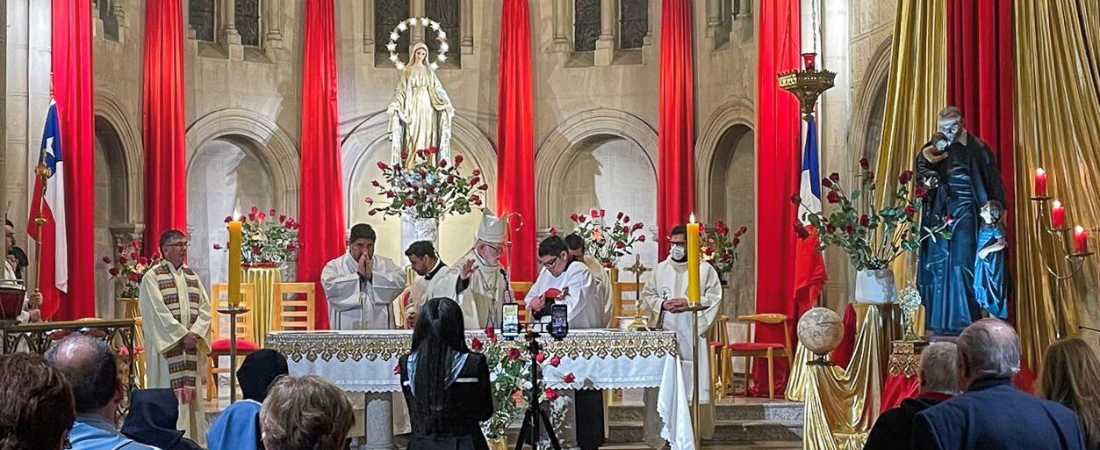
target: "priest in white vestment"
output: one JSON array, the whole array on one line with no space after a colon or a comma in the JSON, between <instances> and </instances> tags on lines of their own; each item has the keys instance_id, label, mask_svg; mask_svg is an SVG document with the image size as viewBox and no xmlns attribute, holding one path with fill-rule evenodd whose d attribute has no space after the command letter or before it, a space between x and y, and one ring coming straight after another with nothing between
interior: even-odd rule
<instances>
[{"instance_id":1,"label":"priest in white vestment","mask_svg":"<svg viewBox=\"0 0 1100 450\"><path fill-rule=\"evenodd\" d=\"M328 262L322 270L321 281L330 309L330 323L333 329L346 330L368 330L391 329L395 327L391 304L406 287L405 273L393 260L375 253L376 232L367 224L358 224L352 227L348 243L348 251L339 257Z\"/></svg>"},{"instance_id":2,"label":"priest in white vestment","mask_svg":"<svg viewBox=\"0 0 1100 450\"><path fill-rule=\"evenodd\" d=\"M427 298L451 298L459 304L463 312L465 328L469 330L480 330L491 324L499 329L501 304L511 291L506 271L500 264L500 258L503 253L506 221L500 220L490 209L482 209L483 215L474 247L452 265L441 270L433 279L429 285Z\"/></svg>"},{"instance_id":3,"label":"priest in white vestment","mask_svg":"<svg viewBox=\"0 0 1100 450\"><path fill-rule=\"evenodd\" d=\"M611 297L613 292L613 287L608 273L600 263L594 258L586 256L586 244L583 238L573 232L564 238L569 250L570 255L575 259L584 263L589 269L596 284L596 298L601 303L603 315L600 322L609 328L613 318L613 302Z\"/></svg>"},{"instance_id":4,"label":"priest in white vestment","mask_svg":"<svg viewBox=\"0 0 1100 450\"><path fill-rule=\"evenodd\" d=\"M210 348L210 335L212 308L208 295L198 276L186 263L189 241L185 234L177 230L167 230L160 236L159 245L164 259L146 272L139 286L139 307L142 317L142 329L144 333L148 388L172 388L179 402L179 414L177 429L184 430L188 438L205 445L207 421L203 405L203 377Z\"/></svg>"},{"instance_id":5,"label":"priest in white vestment","mask_svg":"<svg viewBox=\"0 0 1100 450\"><path fill-rule=\"evenodd\" d=\"M24 299L23 307L16 319L17 323L32 323L41 321L41 314L39 309L42 299L41 293L37 292L27 293ZM3 262L3 273L0 279L0 285L7 284L11 286L24 288L27 286L18 277L15 271L15 267L5 258ZM15 245L15 232L14 225L11 221L6 219L5 233L5 254L10 254Z\"/></svg>"},{"instance_id":6,"label":"priest in white vestment","mask_svg":"<svg viewBox=\"0 0 1100 450\"><path fill-rule=\"evenodd\" d=\"M643 306L657 319L656 323L662 324L663 330L676 331L681 358L684 381L690 396L694 395L692 319L691 313L682 311L689 301L687 297L688 281L686 245L686 226L678 225L672 229L670 237L670 253L668 258L658 264L652 276L647 279L641 295ZM709 356L706 334L721 311L722 289L718 272L708 263L700 260L700 303L708 308L698 313L698 335L694 337L695 344L699 346L700 393L702 437L708 437L713 434L714 424L707 412L712 410Z\"/></svg>"},{"instance_id":7,"label":"priest in white vestment","mask_svg":"<svg viewBox=\"0 0 1100 450\"><path fill-rule=\"evenodd\" d=\"M442 262L437 255L433 244L429 241L417 241L410 245L405 254L409 261L411 268L417 275L408 289L408 297L405 308L407 328L413 328L419 310L428 299L428 287L432 281L447 265Z\"/></svg>"}]
</instances>

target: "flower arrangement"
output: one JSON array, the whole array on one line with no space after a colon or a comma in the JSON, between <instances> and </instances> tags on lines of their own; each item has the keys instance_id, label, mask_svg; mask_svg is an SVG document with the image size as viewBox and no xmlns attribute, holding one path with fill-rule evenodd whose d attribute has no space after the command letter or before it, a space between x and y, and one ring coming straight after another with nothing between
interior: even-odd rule
<instances>
[{"instance_id":1,"label":"flower arrangement","mask_svg":"<svg viewBox=\"0 0 1100 450\"><path fill-rule=\"evenodd\" d=\"M855 205L860 195L871 195L876 189L875 175L869 168L869 162L865 158L861 160L860 188L848 192L841 186L839 174L833 173L822 180L822 186L827 190L826 199L828 203L838 205L838 209L828 215L822 213L808 213L805 219L819 231L822 250L830 245L844 250L857 270L884 270L897 258L906 252L916 250L925 239L950 238L949 228L954 219L950 214L944 217L926 217L925 220L932 219L933 223L921 223L920 212L927 190L925 186L918 184L910 189L913 171L903 170L898 177L898 186L891 201L878 210L866 210ZM797 219L794 227L796 235L801 239L807 239L811 232ZM797 205L803 202L796 194L791 200Z\"/></svg>"},{"instance_id":2,"label":"flower arrangement","mask_svg":"<svg viewBox=\"0 0 1100 450\"><path fill-rule=\"evenodd\" d=\"M703 260L709 263L718 273L723 284L727 284L727 275L733 270L733 265L737 260L737 248L740 243L740 239L747 231L747 227L742 226L730 237L730 230L723 221L716 221L712 227L708 227L703 237L701 248Z\"/></svg>"},{"instance_id":3,"label":"flower arrangement","mask_svg":"<svg viewBox=\"0 0 1100 450\"><path fill-rule=\"evenodd\" d=\"M265 213L256 206L252 206L247 216L242 219L242 265L254 267L277 267L292 259L296 256L299 246L298 237L299 223L293 218L272 209ZM226 246L216 242L212 247L216 250L222 250ZM232 216L226 216L225 223L232 221Z\"/></svg>"},{"instance_id":4,"label":"flower arrangement","mask_svg":"<svg viewBox=\"0 0 1100 450\"><path fill-rule=\"evenodd\" d=\"M119 246L114 257L106 256L102 258L103 262L111 265L108 270L110 277L120 285L116 295L120 298L137 298L139 289L139 285L145 273L162 259L158 252L149 257L141 256L141 242L135 239L129 247L125 246Z\"/></svg>"},{"instance_id":5,"label":"flower arrangement","mask_svg":"<svg viewBox=\"0 0 1100 450\"><path fill-rule=\"evenodd\" d=\"M632 253L632 248L635 243L645 242L646 236L638 232L644 227L642 222L631 223L630 217L621 212L617 213L613 222L607 224L605 211L592 209L589 216L575 213L569 217L574 223L574 232L591 244L586 246L586 254L596 259L603 267L614 267L621 257Z\"/></svg>"},{"instance_id":6,"label":"flower arrangement","mask_svg":"<svg viewBox=\"0 0 1100 450\"><path fill-rule=\"evenodd\" d=\"M529 400L523 391L535 388L530 382L531 358L517 342L500 340L491 325L485 329L487 343L475 337L471 342L471 350L485 354L490 372L491 391L494 404L494 413L491 419L482 423L482 429L487 439L493 440L504 439L508 427L521 415ZM547 364L556 367L562 362L560 357L541 352L535 358L535 370L542 370L541 366ZM540 376L543 386L536 387L543 390L541 395L545 401L553 403L560 397L556 390L545 386L545 379ZM572 383L576 380L572 373L567 373L562 378L562 383Z\"/></svg>"},{"instance_id":7,"label":"flower arrangement","mask_svg":"<svg viewBox=\"0 0 1100 450\"><path fill-rule=\"evenodd\" d=\"M376 165L382 170L385 186L376 179L371 183L378 191L380 196L390 200L388 205L375 205L374 198L368 197L364 200L371 208L367 213L372 216L378 214L398 216L407 212L417 218L430 218L441 219L452 214L467 214L476 206L481 206L488 187L482 180L480 170L474 170L469 178L458 172L463 160L462 155L454 155L453 162L449 164L446 159L441 159L436 163L430 160L429 156L436 154L436 150L417 150L414 166L404 167L399 163L391 165L381 161ZM402 162L409 156L403 152Z\"/></svg>"}]
</instances>

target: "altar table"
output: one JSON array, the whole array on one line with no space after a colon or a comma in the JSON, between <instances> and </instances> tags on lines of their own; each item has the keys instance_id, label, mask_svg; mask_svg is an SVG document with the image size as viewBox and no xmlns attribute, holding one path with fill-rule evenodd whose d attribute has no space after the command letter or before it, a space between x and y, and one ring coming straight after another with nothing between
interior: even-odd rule
<instances>
[{"instance_id":1,"label":"altar table","mask_svg":"<svg viewBox=\"0 0 1100 450\"><path fill-rule=\"evenodd\" d=\"M557 368L544 363L544 374L548 387L565 390L600 389L656 388L658 399L656 408L661 421L660 436L669 442L673 450L694 449L694 437L689 409L689 397L681 367L675 332L653 331L572 330L563 341L555 341L547 336L539 339L546 353L561 357L561 363ZM371 450L392 449L392 432L386 431L392 426L389 417L390 394L401 391L399 376L394 373L398 358L410 350L412 330L372 330L368 331L336 331L270 332L265 346L287 355L291 375L316 374L329 380L345 391L367 393L367 448ZM485 333L467 331L467 339L477 338L486 342ZM561 378L568 373L574 373L574 383L562 383Z\"/></svg>"}]
</instances>

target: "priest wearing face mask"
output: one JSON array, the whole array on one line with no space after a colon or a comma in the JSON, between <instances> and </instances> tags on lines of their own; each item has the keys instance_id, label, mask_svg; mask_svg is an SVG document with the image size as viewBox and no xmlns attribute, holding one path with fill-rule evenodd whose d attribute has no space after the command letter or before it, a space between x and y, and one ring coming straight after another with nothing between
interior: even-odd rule
<instances>
[{"instance_id":1,"label":"priest wearing face mask","mask_svg":"<svg viewBox=\"0 0 1100 450\"><path fill-rule=\"evenodd\" d=\"M464 327L469 330L480 330L491 324L499 329L499 312L506 294L510 289L505 271L499 262L504 250L505 221L499 219L491 210L482 209L483 216L473 248L460 258L451 266L440 269L429 284L426 298L450 298L459 304L464 316Z\"/></svg>"},{"instance_id":2,"label":"priest wearing face mask","mask_svg":"<svg viewBox=\"0 0 1100 450\"><path fill-rule=\"evenodd\" d=\"M686 226L678 225L671 230L669 257L657 265L653 275L646 280L641 297L644 307L657 317L665 330L676 331L685 381L690 395L694 395L692 371L693 367L692 313L683 313L689 302L687 297L688 281L686 246ZM718 272L709 264L700 260L700 303L708 308L699 312L698 335L693 338L700 349L699 371L701 383L699 390L703 429L700 436L707 437L713 433L714 421L708 420L708 412L712 411L709 380L710 368L706 350L707 344L705 335L714 322L721 308L722 290Z\"/></svg>"}]
</instances>

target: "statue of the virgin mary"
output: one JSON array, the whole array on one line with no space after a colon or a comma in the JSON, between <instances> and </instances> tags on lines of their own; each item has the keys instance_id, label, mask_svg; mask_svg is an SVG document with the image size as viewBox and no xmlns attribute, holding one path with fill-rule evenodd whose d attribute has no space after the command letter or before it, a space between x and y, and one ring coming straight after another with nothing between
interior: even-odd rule
<instances>
[{"instance_id":1,"label":"statue of the virgin mary","mask_svg":"<svg viewBox=\"0 0 1100 450\"><path fill-rule=\"evenodd\" d=\"M387 110L390 118L389 127L394 163L399 161L407 168L415 162L417 150L437 150L436 157L429 155L429 161L435 162L441 160L449 159L451 128L454 109L448 96L432 67L428 63L428 46L422 43L417 43L412 47L409 64L401 69L393 100Z\"/></svg>"}]
</instances>

